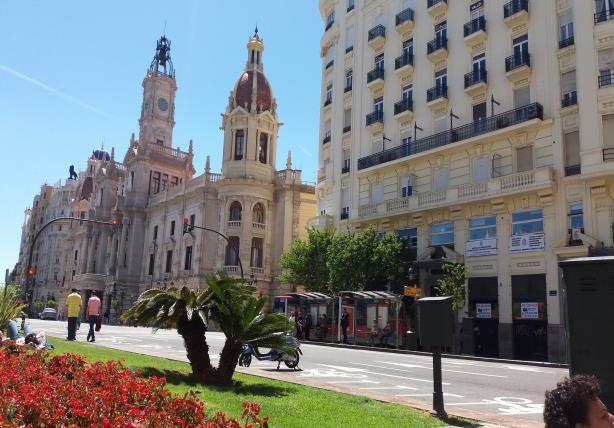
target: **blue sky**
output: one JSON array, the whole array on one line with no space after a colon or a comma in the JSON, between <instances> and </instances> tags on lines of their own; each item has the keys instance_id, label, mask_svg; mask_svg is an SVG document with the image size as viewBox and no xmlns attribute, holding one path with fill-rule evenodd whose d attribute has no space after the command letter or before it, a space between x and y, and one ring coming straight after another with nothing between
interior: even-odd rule
<instances>
[{"instance_id":1,"label":"blue sky","mask_svg":"<svg viewBox=\"0 0 614 428\"><path fill-rule=\"evenodd\" d=\"M0 17L2 47L0 59L0 146L2 150L0 174L3 208L0 212L3 244L0 248L0 268L12 268L17 260L23 213L42 183L52 184L67 177L70 163L83 169L87 158L103 141L106 148L115 146L117 158L122 159L132 131L137 134L142 92L141 83L155 51L155 43L166 26L166 35L172 42L171 56L175 66L178 86L174 145L186 149L189 139L194 139L196 174L203 173L206 154L212 155L212 166L216 171L221 167L222 134L219 128L228 97L246 62L246 43L256 24L265 43L264 66L278 104L278 113L282 122L278 148L278 168L284 168L287 150L292 150L294 167L303 169L304 180L314 181L317 159L321 62L319 58L319 41L323 26L314 0L249 0L131 1L107 0L103 2L65 1L59 2L22 0L15 2L3 2Z\"/></svg>"}]
</instances>

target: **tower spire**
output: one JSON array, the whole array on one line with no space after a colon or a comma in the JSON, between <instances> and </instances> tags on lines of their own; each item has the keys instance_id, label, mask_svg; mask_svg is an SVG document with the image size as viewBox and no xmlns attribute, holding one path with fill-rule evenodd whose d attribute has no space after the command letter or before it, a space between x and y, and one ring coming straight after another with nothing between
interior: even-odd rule
<instances>
[{"instance_id":1,"label":"tower spire","mask_svg":"<svg viewBox=\"0 0 614 428\"><path fill-rule=\"evenodd\" d=\"M171 45L171 41L164 35L157 41L156 52L150 66L150 70L158 74L163 74L169 77L174 78L175 75L170 55ZM165 25L166 28L166 22Z\"/></svg>"}]
</instances>

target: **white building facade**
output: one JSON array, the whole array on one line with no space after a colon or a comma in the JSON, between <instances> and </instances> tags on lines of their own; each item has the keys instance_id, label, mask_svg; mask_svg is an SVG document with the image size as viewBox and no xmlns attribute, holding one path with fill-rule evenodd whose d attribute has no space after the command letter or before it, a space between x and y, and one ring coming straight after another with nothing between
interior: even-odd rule
<instances>
[{"instance_id":1,"label":"white building facade","mask_svg":"<svg viewBox=\"0 0 614 428\"><path fill-rule=\"evenodd\" d=\"M614 161L614 11L608 0L471 0L319 0L325 30L321 40L322 80L318 183L316 188L319 216L310 224L359 229L373 223L379 232L396 231L414 249L417 283L429 296L445 262L464 263L468 271L467 319L463 321L464 352L510 358L565 361L567 354L562 304L564 299L558 260L589 254L590 248L612 247Z\"/></svg>"}]
</instances>

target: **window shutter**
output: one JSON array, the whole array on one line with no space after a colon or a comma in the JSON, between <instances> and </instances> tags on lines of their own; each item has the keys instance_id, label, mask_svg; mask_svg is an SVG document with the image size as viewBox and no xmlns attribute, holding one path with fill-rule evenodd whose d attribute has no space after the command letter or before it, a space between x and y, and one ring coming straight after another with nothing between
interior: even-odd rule
<instances>
[{"instance_id":1,"label":"window shutter","mask_svg":"<svg viewBox=\"0 0 614 428\"><path fill-rule=\"evenodd\" d=\"M580 165L580 157L579 136L579 132L575 131L564 135L565 155L565 162L566 166Z\"/></svg>"},{"instance_id":2,"label":"window shutter","mask_svg":"<svg viewBox=\"0 0 614 428\"><path fill-rule=\"evenodd\" d=\"M344 127L352 126L351 125L351 108L349 108L344 110Z\"/></svg>"},{"instance_id":3,"label":"window shutter","mask_svg":"<svg viewBox=\"0 0 614 428\"><path fill-rule=\"evenodd\" d=\"M570 93L576 90L576 72L577 71L573 70L568 72L561 75L561 88L562 94Z\"/></svg>"},{"instance_id":4,"label":"window shutter","mask_svg":"<svg viewBox=\"0 0 614 428\"><path fill-rule=\"evenodd\" d=\"M373 184L372 187L372 203L375 204L381 203L383 199L383 188L382 184L377 183L379 184Z\"/></svg>"},{"instance_id":5,"label":"window shutter","mask_svg":"<svg viewBox=\"0 0 614 428\"><path fill-rule=\"evenodd\" d=\"M530 90L529 85L525 87L514 90L514 104L515 108L517 108L525 106L529 104L530 104Z\"/></svg>"},{"instance_id":6,"label":"window shutter","mask_svg":"<svg viewBox=\"0 0 614 428\"><path fill-rule=\"evenodd\" d=\"M603 144L604 148L614 148L614 114L610 114L608 115L604 115L602 119L603 123Z\"/></svg>"},{"instance_id":7,"label":"window shutter","mask_svg":"<svg viewBox=\"0 0 614 428\"><path fill-rule=\"evenodd\" d=\"M516 153L517 157L517 172L529 171L533 169L533 153L532 146L521 147L521 148L517 149Z\"/></svg>"},{"instance_id":8,"label":"window shutter","mask_svg":"<svg viewBox=\"0 0 614 428\"><path fill-rule=\"evenodd\" d=\"M448 187L448 169L444 167L440 168L438 168L435 173L435 190L438 191L446 190Z\"/></svg>"}]
</instances>

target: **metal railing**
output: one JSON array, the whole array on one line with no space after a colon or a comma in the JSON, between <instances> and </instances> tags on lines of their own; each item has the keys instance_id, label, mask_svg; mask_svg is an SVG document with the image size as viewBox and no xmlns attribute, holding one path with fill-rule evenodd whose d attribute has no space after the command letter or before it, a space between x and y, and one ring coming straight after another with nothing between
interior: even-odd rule
<instances>
[{"instance_id":1,"label":"metal railing","mask_svg":"<svg viewBox=\"0 0 614 428\"><path fill-rule=\"evenodd\" d=\"M447 98L448 94L448 89L447 85L436 85L436 86L427 90L427 102L430 102L440 98Z\"/></svg>"},{"instance_id":2,"label":"metal railing","mask_svg":"<svg viewBox=\"0 0 614 428\"><path fill-rule=\"evenodd\" d=\"M595 24L608 21L610 20L614 20L614 14L610 11L602 11L594 14L594 22Z\"/></svg>"},{"instance_id":3,"label":"metal railing","mask_svg":"<svg viewBox=\"0 0 614 428\"><path fill-rule=\"evenodd\" d=\"M369 30L368 35L368 41L370 41L378 37L382 37L385 38L385 27L380 24Z\"/></svg>"},{"instance_id":4,"label":"metal railing","mask_svg":"<svg viewBox=\"0 0 614 428\"><path fill-rule=\"evenodd\" d=\"M344 134L351 131L351 125L347 125L349 126L344 126L343 128L343 132Z\"/></svg>"},{"instance_id":5,"label":"metal railing","mask_svg":"<svg viewBox=\"0 0 614 428\"><path fill-rule=\"evenodd\" d=\"M392 161L405 157L450 144L521 123L534 119L543 119L543 109L540 103L534 103L518 108L487 118L469 123L445 132L436 134L371 155L358 159L358 170L360 170ZM614 149L604 149L604 160L606 160L605 150L611 150L608 159L614 161Z\"/></svg>"},{"instance_id":6,"label":"metal railing","mask_svg":"<svg viewBox=\"0 0 614 428\"><path fill-rule=\"evenodd\" d=\"M326 69L327 69L331 68L334 64L334 60L329 61L326 65L325 68Z\"/></svg>"},{"instance_id":7,"label":"metal railing","mask_svg":"<svg viewBox=\"0 0 614 428\"><path fill-rule=\"evenodd\" d=\"M322 143L323 145L329 143L331 140L331 136L325 136L322 141Z\"/></svg>"},{"instance_id":8,"label":"metal railing","mask_svg":"<svg viewBox=\"0 0 614 428\"><path fill-rule=\"evenodd\" d=\"M614 161L614 148L604 148L603 151L603 161L605 162L609 162Z\"/></svg>"},{"instance_id":9,"label":"metal railing","mask_svg":"<svg viewBox=\"0 0 614 428\"><path fill-rule=\"evenodd\" d=\"M565 172L565 176L569 176L582 174L581 173L581 166L582 165L579 164L575 165L565 166L564 170Z\"/></svg>"},{"instance_id":10,"label":"metal railing","mask_svg":"<svg viewBox=\"0 0 614 428\"><path fill-rule=\"evenodd\" d=\"M342 171L341 169L342 174L345 174L350 172L350 166L346 166L342 167Z\"/></svg>"},{"instance_id":11,"label":"metal railing","mask_svg":"<svg viewBox=\"0 0 614 428\"><path fill-rule=\"evenodd\" d=\"M442 49L447 49L447 37L437 37L429 42L428 41L427 48L427 54L431 54L436 51Z\"/></svg>"},{"instance_id":12,"label":"metal railing","mask_svg":"<svg viewBox=\"0 0 614 428\"><path fill-rule=\"evenodd\" d=\"M346 93L352 90L352 86L351 85L349 86L345 86L344 89L344 93Z\"/></svg>"},{"instance_id":13,"label":"metal railing","mask_svg":"<svg viewBox=\"0 0 614 428\"><path fill-rule=\"evenodd\" d=\"M328 22L326 26L325 27L325 32L329 30L334 24L334 20L329 22Z\"/></svg>"},{"instance_id":14,"label":"metal railing","mask_svg":"<svg viewBox=\"0 0 614 428\"><path fill-rule=\"evenodd\" d=\"M447 5L447 0L428 0L427 4L427 8L430 8L440 3L446 3Z\"/></svg>"},{"instance_id":15,"label":"metal railing","mask_svg":"<svg viewBox=\"0 0 614 428\"><path fill-rule=\"evenodd\" d=\"M573 93L569 94L562 99L562 107L568 107L573 105L577 105L577 93L574 91Z\"/></svg>"},{"instance_id":16,"label":"metal railing","mask_svg":"<svg viewBox=\"0 0 614 428\"><path fill-rule=\"evenodd\" d=\"M332 96L331 98L327 98L324 103L324 106L327 106L331 104L332 102Z\"/></svg>"},{"instance_id":17,"label":"metal railing","mask_svg":"<svg viewBox=\"0 0 614 428\"><path fill-rule=\"evenodd\" d=\"M530 55L528 52L524 52L520 54L515 54L506 58L505 63L506 72L509 72L520 67L524 66L531 67L530 60Z\"/></svg>"},{"instance_id":18,"label":"metal railing","mask_svg":"<svg viewBox=\"0 0 614 428\"><path fill-rule=\"evenodd\" d=\"M355 4L352 4L348 6L346 10L346 13L348 13L353 10L355 6L353 5Z\"/></svg>"},{"instance_id":19,"label":"metal railing","mask_svg":"<svg viewBox=\"0 0 614 428\"><path fill-rule=\"evenodd\" d=\"M343 212L341 212L340 216L340 220L344 220L349 218L349 212L345 211Z\"/></svg>"},{"instance_id":20,"label":"metal railing","mask_svg":"<svg viewBox=\"0 0 614 428\"><path fill-rule=\"evenodd\" d=\"M372 70L367 73L367 84L368 84L378 79L380 79L384 80L384 76L385 72L383 67L376 67L376 68Z\"/></svg>"},{"instance_id":21,"label":"metal railing","mask_svg":"<svg viewBox=\"0 0 614 428\"><path fill-rule=\"evenodd\" d=\"M479 31L486 31L486 21L484 16L477 18L472 20L464 24L464 38Z\"/></svg>"},{"instance_id":22,"label":"metal railing","mask_svg":"<svg viewBox=\"0 0 614 428\"><path fill-rule=\"evenodd\" d=\"M413 111L413 100L410 98L407 99L403 99L398 102L397 101L394 105L394 114L395 116L403 112L408 111Z\"/></svg>"},{"instance_id":23,"label":"metal railing","mask_svg":"<svg viewBox=\"0 0 614 428\"><path fill-rule=\"evenodd\" d=\"M345 52L346 54L352 51L353 51L353 45L348 47L345 50Z\"/></svg>"},{"instance_id":24,"label":"metal railing","mask_svg":"<svg viewBox=\"0 0 614 428\"><path fill-rule=\"evenodd\" d=\"M504 18L507 18L516 14L522 11L526 11L528 14L529 10L528 0L513 0L504 5Z\"/></svg>"},{"instance_id":25,"label":"metal railing","mask_svg":"<svg viewBox=\"0 0 614 428\"><path fill-rule=\"evenodd\" d=\"M611 73L607 74L603 74L599 76L598 77L598 82L599 88L614 85L614 73Z\"/></svg>"},{"instance_id":26,"label":"metal railing","mask_svg":"<svg viewBox=\"0 0 614 428\"><path fill-rule=\"evenodd\" d=\"M373 112L366 115L366 126L369 126L375 123L383 123L384 119L383 110L377 110Z\"/></svg>"},{"instance_id":27,"label":"metal railing","mask_svg":"<svg viewBox=\"0 0 614 428\"><path fill-rule=\"evenodd\" d=\"M575 43L574 36L572 36L565 39L559 41L559 49L562 49L566 47L574 45L574 44Z\"/></svg>"},{"instance_id":28,"label":"metal railing","mask_svg":"<svg viewBox=\"0 0 614 428\"><path fill-rule=\"evenodd\" d=\"M395 70L397 70L407 65L411 65L413 67L414 63L413 62L413 54L405 53L395 59Z\"/></svg>"},{"instance_id":29,"label":"metal railing","mask_svg":"<svg viewBox=\"0 0 614 428\"><path fill-rule=\"evenodd\" d=\"M464 88L466 89L481 82L487 83L487 70L483 69L479 69L478 71L471 72L464 75Z\"/></svg>"},{"instance_id":30,"label":"metal railing","mask_svg":"<svg viewBox=\"0 0 614 428\"><path fill-rule=\"evenodd\" d=\"M397 14L396 16L395 23L396 21L396 26L398 26L408 21L414 21L414 12L411 8L407 8Z\"/></svg>"}]
</instances>

